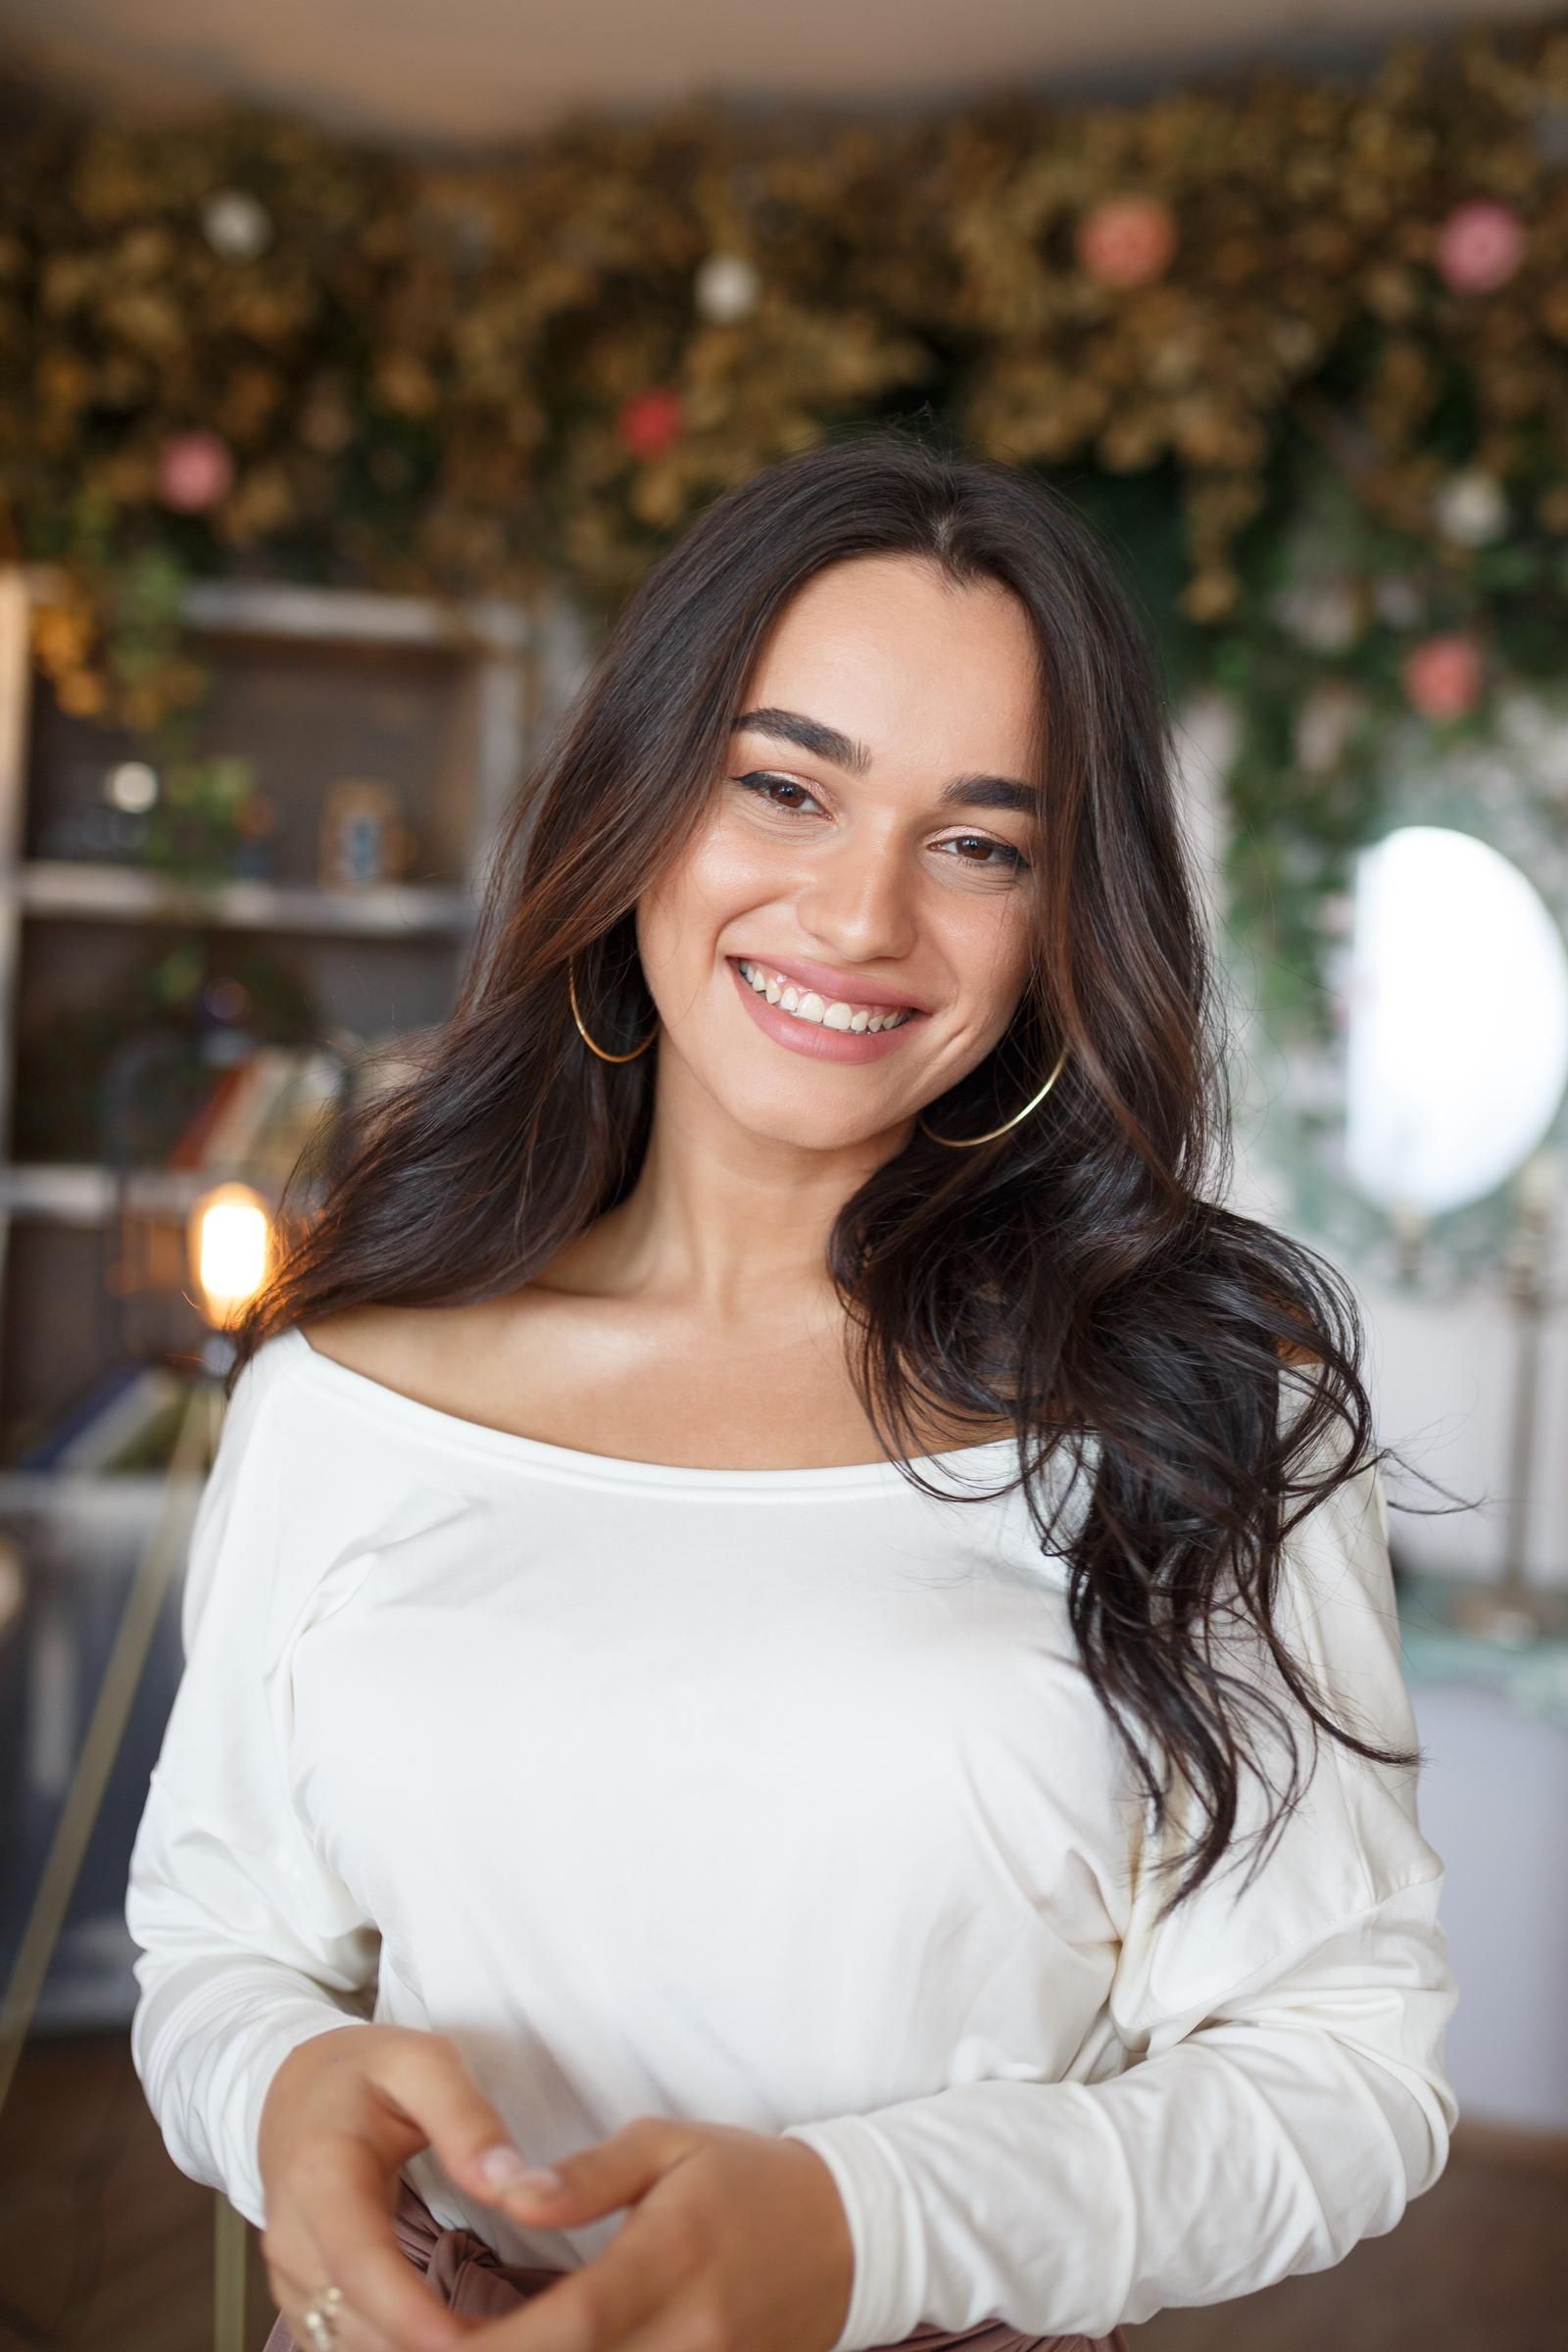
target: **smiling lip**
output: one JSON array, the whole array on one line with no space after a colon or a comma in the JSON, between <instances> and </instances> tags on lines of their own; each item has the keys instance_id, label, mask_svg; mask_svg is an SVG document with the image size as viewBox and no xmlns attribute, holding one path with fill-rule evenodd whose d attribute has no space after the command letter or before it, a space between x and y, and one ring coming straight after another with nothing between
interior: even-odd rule
<instances>
[{"instance_id":1,"label":"smiling lip","mask_svg":"<svg viewBox=\"0 0 1568 2352\"><path fill-rule=\"evenodd\" d=\"M858 1063L875 1061L897 1052L927 1015L913 1010L896 1027L875 1032L830 1029L818 1023L803 1020L757 993L741 974L736 958L726 957L733 984L754 1023L769 1038L802 1055L831 1061Z\"/></svg>"},{"instance_id":2,"label":"smiling lip","mask_svg":"<svg viewBox=\"0 0 1568 2352\"><path fill-rule=\"evenodd\" d=\"M840 1001L877 1010L908 1009L921 1013L929 1008L905 993L858 981L855 975L803 959L785 959L747 952L742 959L778 974L821 995L827 1002Z\"/></svg>"}]
</instances>

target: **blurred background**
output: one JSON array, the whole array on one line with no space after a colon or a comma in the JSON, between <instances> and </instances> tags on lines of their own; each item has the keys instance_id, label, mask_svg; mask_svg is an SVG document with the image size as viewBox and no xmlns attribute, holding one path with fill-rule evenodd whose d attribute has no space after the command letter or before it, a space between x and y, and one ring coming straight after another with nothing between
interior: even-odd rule
<instances>
[{"instance_id":1,"label":"blurred background","mask_svg":"<svg viewBox=\"0 0 1568 2352\"><path fill-rule=\"evenodd\" d=\"M176 1678L182 1546L220 1419L221 1320L331 1177L335 1116L452 1005L487 845L621 599L705 503L760 466L854 420L929 415L1058 484L1107 533L1161 649L1178 708L1188 817L1233 1010L1234 1200L1332 1256L1361 1298L1381 1433L1440 1488L1391 1475L1398 1610L1460 1999L1447 2049L1464 2115L1440 2184L1335 2271L1129 2331L1142 2351L1460 2351L1554 2339L1568 2268L1568 1291L1561 1249L1568 1046L1568 16L1491 6L1031 5L1031 0L797 0L788 11L662 0L0 0L0 2346L260 2347L271 2315L254 2231L169 2161L129 2066L124 1868Z\"/></svg>"}]
</instances>

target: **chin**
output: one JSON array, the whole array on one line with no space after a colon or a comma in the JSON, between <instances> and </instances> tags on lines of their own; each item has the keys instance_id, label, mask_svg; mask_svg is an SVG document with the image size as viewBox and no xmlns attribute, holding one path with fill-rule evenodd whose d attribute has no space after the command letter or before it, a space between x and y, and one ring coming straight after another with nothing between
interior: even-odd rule
<instances>
[{"instance_id":1,"label":"chin","mask_svg":"<svg viewBox=\"0 0 1568 2352\"><path fill-rule=\"evenodd\" d=\"M730 1085L710 1087L713 1098L739 1128L767 1141L816 1150L840 1150L867 1142L906 1115L895 1109L869 1116L864 1108L841 1100L836 1102L807 1084L786 1093L775 1087L743 1094Z\"/></svg>"}]
</instances>

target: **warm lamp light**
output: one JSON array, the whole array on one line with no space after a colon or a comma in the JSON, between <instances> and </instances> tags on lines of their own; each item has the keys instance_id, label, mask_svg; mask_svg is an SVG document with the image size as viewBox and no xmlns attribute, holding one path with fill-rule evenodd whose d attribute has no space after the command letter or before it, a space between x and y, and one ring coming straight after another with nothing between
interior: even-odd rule
<instances>
[{"instance_id":1,"label":"warm lamp light","mask_svg":"<svg viewBox=\"0 0 1568 2352\"><path fill-rule=\"evenodd\" d=\"M262 1289L268 1277L272 1248L271 1215L265 1198L248 1186L233 1180L201 1196L192 1208L189 1229L190 1259L208 1322L220 1331L236 1311Z\"/></svg>"}]
</instances>

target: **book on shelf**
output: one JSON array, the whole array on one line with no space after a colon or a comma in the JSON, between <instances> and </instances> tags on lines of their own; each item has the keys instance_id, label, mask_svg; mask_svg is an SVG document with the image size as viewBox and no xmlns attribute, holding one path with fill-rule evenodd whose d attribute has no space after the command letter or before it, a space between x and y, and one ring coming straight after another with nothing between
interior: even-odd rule
<instances>
[{"instance_id":1,"label":"book on shelf","mask_svg":"<svg viewBox=\"0 0 1568 2352\"><path fill-rule=\"evenodd\" d=\"M52 1470L100 1473L116 1470L161 1465L186 1403L190 1383L170 1365L123 1363L95 1380L21 1455L17 1466L24 1470Z\"/></svg>"},{"instance_id":2,"label":"book on shelf","mask_svg":"<svg viewBox=\"0 0 1568 2352\"><path fill-rule=\"evenodd\" d=\"M200 1165L214 1126L236 1089L244 1083L249 1061L247 1057L221 1070L198 1107L168 1152L165 1163L169 1169L190 1169Z\"/></svg>"},{"instance_id":3,"label":"book on shelf","mask_svg":"<svg viewBox=\"0 0 1568 2352\"><path fill-rule=\"evenodd\" d=\"M318 1047L288 1047L262 1045L222 1072L169 1152L166 1165L172 1168L236 1177L275 1196L342 1086L342 1064L334 1054Z\"/></svg>"}]
</instances>

